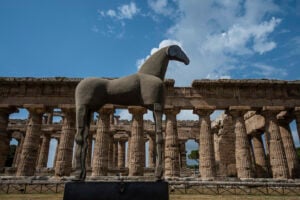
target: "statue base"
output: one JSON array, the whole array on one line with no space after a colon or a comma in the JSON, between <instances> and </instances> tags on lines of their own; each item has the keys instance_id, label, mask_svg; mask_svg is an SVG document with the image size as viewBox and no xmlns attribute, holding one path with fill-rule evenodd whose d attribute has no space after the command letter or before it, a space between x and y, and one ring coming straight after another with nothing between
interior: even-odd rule
<instances>
[{"instance_id":1,"label":"statue base","mask_svg":"<svg viewBox=\"0 0 300 200\"><path fill-rule=\"evenodd\" d=\"M169 200L168 186L168 182L85 182L70 182L66 183L64 193L64 200L155 200Z\"/></svg>"}]
</instances>

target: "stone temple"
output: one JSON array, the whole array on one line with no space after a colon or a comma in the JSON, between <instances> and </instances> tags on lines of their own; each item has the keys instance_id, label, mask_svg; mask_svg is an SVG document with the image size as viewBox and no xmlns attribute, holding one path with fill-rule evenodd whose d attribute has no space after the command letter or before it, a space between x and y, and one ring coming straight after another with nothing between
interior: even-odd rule
<instances>
[{"instance_id":1,"label":"stone temple","mask_svg":"<svg viewBox=\"0 0 300 200\"><path fill-rule=\"evenodd\" d=\"M194 80L190 87L174 87L174 80L165 80L166 93L165 112L166 117L163 128L164 132L164 178L171 178L198 176L203 180L221 180L228 177L235 177L241 179L258 178L291 179L299 178L300 172L298 159L290 125L291 121L297 125L298 138L300 131L300 81L262 80ZM42 176L65 177L71 176L74 170L73 159L75 128L75 116L74 93L75 87L81 79L69 78L0 78L0 174L4 176ZM123 107L116 105L107 105L98 111L99 117L94 119L90 126L90 132L88 154L86 162L88 169L88 178L100 179L104 177L119 174L130 177L149 177L154 176L155 157L155 139L154 122L143 120L143 115L147 112L146 108L135 106ZM191 139L199 144L199 168L195 172L186 166L186 141ZM50 140L54 138L58 141L53 168L47 168ZM200 118L196 121L180 121L175 118L181 110L191 110ZM10 142L13 138L19 141L14 156L12 166L4 166L10 149ZM16 112L21 108L27 109L29 116L27 120L10 119L11 114ZM116 109L127 109L132 116L132 121L122 120L114 114ZM211 120L210 115L217 110L225 111L215 120ZM62 116L61 122L53 122L53 116ZM144 151L146 142L149 150Z\"/></svg>"}]
</instances>

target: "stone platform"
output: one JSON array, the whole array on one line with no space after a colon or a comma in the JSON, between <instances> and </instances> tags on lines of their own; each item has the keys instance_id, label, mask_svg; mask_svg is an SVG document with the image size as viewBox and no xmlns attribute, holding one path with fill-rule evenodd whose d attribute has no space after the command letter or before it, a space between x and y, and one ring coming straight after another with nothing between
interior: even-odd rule
<instances>
[{"instance_id":1,"label":"stone platform","mask_svg":"<svg viewBox=\"0 0 300 200\"><path fill-rule=\"evenodd\" d=\"M168 183L166 182L68 182L65 186L64 196L64 200L155 200L168 200L169 196Z\"/></svg>"}]
</instances>

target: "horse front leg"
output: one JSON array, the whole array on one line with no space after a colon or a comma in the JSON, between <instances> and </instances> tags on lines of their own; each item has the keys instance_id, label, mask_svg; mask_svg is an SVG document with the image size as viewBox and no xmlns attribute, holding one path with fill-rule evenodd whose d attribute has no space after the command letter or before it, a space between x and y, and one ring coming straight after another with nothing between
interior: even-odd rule
<instances>
[{"instance_id":1,"label":"horse front leg","mask_svg":"<svg viewBox=\"0 0 300 200\"><path fill-rule=\"evenodd\" d=\"M156 143L156 160L155 177L159 180L161 180L163 175L162 157L163 153L162 151L163 149L163 144L162 125L162 118L163 112L162 105L158 103L154 104L154 116L155 121Z\"/></svg>"}]
</instances>

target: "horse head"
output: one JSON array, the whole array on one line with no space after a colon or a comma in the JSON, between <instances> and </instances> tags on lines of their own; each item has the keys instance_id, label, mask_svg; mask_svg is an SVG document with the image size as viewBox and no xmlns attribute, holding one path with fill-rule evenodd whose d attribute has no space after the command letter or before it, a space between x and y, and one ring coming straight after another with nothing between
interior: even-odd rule
<instances>
[{"instance_id":1,"label":"horse head","mask_svg":"<svg viewBox=\"0 0 300 200\"><path fill-rule=\"evenodd\" d=\"M182 62L187 65L188 65L190 61L189 60L189 59L182 49L177 45L172 45L167 48L167 52L166 52L170 59L170 60L174 60Z\"/></svg>"}]
</instances>

